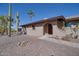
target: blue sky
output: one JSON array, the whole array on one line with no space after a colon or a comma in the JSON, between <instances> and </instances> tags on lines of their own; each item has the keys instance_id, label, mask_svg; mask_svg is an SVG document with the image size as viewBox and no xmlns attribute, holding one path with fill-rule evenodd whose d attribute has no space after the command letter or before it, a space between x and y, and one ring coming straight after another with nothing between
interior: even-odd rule
<instances>
[{"instance_id":1,"label":"blue sky","mask_svg":"<svg viewBox=\"0 0 79 59\"><path fill-rule=\"evenodd\" d=\"M36 3L38 4L34 3L36 4L32 3L13 3L12 6L12 16L14 19L15 21L16 15L17 10L18 11L20 15L20 19L19 17L20 21L20 25L23 24L30 23L29 16L27 14L27 10L32 9L34 11L35 15L32 19L33 22L36 21L40 20L44 18L50 18L51 17L63 15L65 17L74 16L79 15L79 4L75 3L77 4L72 3L74 4L68 3L70 4L66 3L61 4L60 2L60 4L56 3L58 4L54 3L49 4L43 3L38 3L40 4ZM4 15L7 16L8 14L8 3L0 3L0 15ZM15 28L15 23L14 26Z\"/></svg>"}]
</instances>

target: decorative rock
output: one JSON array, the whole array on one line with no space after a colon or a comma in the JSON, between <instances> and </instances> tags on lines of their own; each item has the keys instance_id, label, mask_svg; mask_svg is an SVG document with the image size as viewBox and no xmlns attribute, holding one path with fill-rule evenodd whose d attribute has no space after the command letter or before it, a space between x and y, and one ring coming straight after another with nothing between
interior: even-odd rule
<instances>
[{"instance_id":1,"label":"decorative rock","mask_svg":"<svg viewBox=\"0 0 79 59\"><path fill-rule=\"evenodd\" d=\"M19 43L16 45L20 46L21 44L21 42L17 42Z\"/></svg>"},{"instance_id":2,"label":"decorative rock","mask_svg":"<svg viewBox=\"0 0 79 59\"><path fill-rule=\"evenodd\" d=\"M18 42L18 46L22 46L20 47L27 46L25 45L29 42L27 41L28 42L23 41L22 42Z\"/></svg>"}]
</instances>

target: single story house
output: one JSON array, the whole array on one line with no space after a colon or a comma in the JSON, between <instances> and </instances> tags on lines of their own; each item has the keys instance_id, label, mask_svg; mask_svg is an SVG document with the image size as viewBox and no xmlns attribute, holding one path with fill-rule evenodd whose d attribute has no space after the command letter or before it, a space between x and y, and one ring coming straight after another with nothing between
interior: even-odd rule
<instances>
[{"instance_id":1,"label":"single story house","mask_svg":"<svg viewBox=\"0 0 79 59\"><path fill-rule=\"evenodd\" d=\"M58 17L53 17L40 20L41 21L34 22L27 24L21 25L22 28L24 33L26 33L28 35L38 36L42 36L46 34L53 35L57 35L58 34L63 35L65 34L60 34L64 27L67 27L71 25L70 23L72 23L72 25L75 23L79 24L79 17L69 18L67 19L62 16L56 16Z\"/></svg>"},{"instance_id":2,"label":"single story house","mask_svg":"<svg viewBox=\"0 0 79 59\"><path fill-rule=\"evenodd\" d=\"M59 29L63 29L65 21L65 18L62 16L56 16L58 17L53 17L45 19L35 22L29 23L30 24L21 25L22 29L23 27L23 32L27 34L28 35L42 36L43 35L48 34L52 35L56 33L54 32L58 32L53 30L56 30L57 26Z\"/></svg>"}]
</instances>

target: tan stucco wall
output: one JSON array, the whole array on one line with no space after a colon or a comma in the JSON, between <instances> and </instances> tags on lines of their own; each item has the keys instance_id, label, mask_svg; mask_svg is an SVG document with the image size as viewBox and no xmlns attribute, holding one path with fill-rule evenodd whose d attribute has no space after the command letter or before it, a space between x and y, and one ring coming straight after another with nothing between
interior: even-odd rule
<instances>
[{"instance_id":1,"label":"tan stucco wall","mask_svg":"<svg viewBox=\"0 0 79 59\"><path fill-rule=\"evenodd\" d=\"M55 35L60 36L60 37L65 35L63 31L58 28L57 25L53 25L53 35Z\"/></svg>"},{"instance_id":2,"label":"tan stucco wall","mask_svg":"<svg viewBox=\"0 0 79 59\"><path fill-rule=\"evenodd\" d=\"M35 30L34 30L31 28L27 28L27 29L26 32L27 30L27 35L39 36L43 36L43 26L39 26L41 27L35 27Z\"/></svg>"},{"instance_id":3,"label":"tan stucco wall","mask_svg":"<svg viewBox=\"0 0 79 59\"><path fill-rule=\"evenodd\" d=\"M27 29L26 32L27 30L27 35L38 36L43 36L43 26L39 26L41 27L35 27L35 30L34 30L31 28L27 28ZM53 34L51 35L63 36L65 35L63 31L58 28L57 25L52 25L53 29L52 28Z\"/></svg>"}]
</instances>

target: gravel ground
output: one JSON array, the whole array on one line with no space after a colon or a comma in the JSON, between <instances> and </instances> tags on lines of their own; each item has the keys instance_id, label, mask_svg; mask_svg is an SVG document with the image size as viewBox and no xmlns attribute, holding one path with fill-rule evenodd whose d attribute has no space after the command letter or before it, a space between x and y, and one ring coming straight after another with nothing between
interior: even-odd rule
<instances>
[{"instance_id":1,"label":"gravel ground","mask_svg":"<svg viewBox=\"0 0 79 59\"><path fill-rule=\"evenodd\" d=\"M10 37L6 36L0 36L0 56L79 56L79 49L78 48L74 48L69 46L59 44L52 42L54 43L44 40L37 39L37 37L26 35L17 35L19 36L14 36Z\"/></svg>"}]
</instances>

